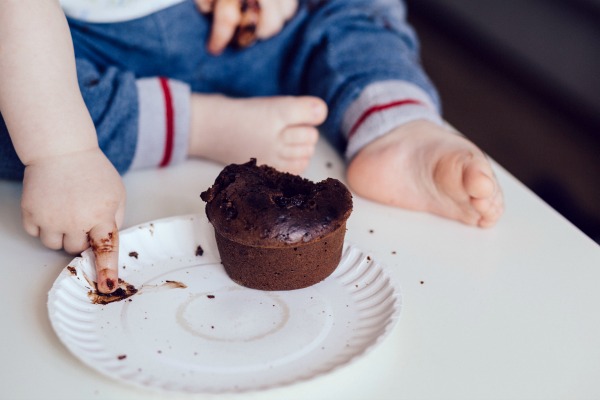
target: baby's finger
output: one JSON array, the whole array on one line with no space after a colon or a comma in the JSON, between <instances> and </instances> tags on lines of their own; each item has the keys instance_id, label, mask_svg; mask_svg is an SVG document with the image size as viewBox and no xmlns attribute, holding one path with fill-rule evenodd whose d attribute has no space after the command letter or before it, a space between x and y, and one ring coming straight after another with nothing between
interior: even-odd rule
<instances>
[{"instance_id":1,"label":"baby's finger","mask_svg":"<svg viewBox=\"0 0 600 400\"><path fill-rule=\"evenodd\" d=\"M258 39L266 39L274 36L282 30L286 22L293 17L296 12L298 4L297 0L260 0L260 17L256 32Z\"/></svg>"},{"instance_id":2,"label":"baby's finger","mask_svg":"<svg viewBox=\"0 0 600 400\"><path fill-rule=\"evenodd\" d=\"M125 212L125 198L123 198L119 204L117 211L115 215L115 221L117 226L117 230L121 228L123 224Z\"/></svg>"},{"instance_id":3,"label":"baby's finger","mask_svg":"<svg viewBox=\"0 0 600 400\"><path fill-rule=\"evenodd\" d=\"M118 259L119 241L118 230L115 222L105 224L99 224L92 228L88 234L89 244L93 251L95 258L97 277L97 281L98 291L102 293L111 293L118 288Z\"/></svg>"},{"instance_id":4,"label":"baby's finger","mask_svg":"<svg viewBox=\"0 0 600 400\"><path fill-rule=\"evenodd\" d=\"M213 15L213 23L208 45L208 51L215 55L220 54L231 41L241 20L241 11L239 3L239 0L217 0L214 6Z\"/></svg>"},{"instance_id":5,"label":"baby's finger","mask_svg":"<svg viewBox=\"0 0 600 400\"><path fill-rule=\"evenodd\" d=\"M65 251L71 254L75 254L80 253L89 247L89 243L85 233L81 232L80 234L65 234L63 238L63 247Z\"/></svg>"},{"instance_id":6,"label":"baby's finger","mask_svg":"<svg viewBox=\"0 0 600 400\"><path fill-rule=\"evenodd\" d=\"M286 21L285 17L282 10L276 4L269 7L263 1L260 15L260 19L256 31L257 37L261 39L267 39L277 34L283 27Z\"/></svg>"},{"instance_id":7,"label":"baby's finger","mask_svg":"<svg viewBox=\"0 0 600 400\"><path fill-rule=\"evenodd\" d=\"M196 5L201 12L205 14L212 12L215 0L195 0Z\"/></svg>"},{"instance_id":8,"label":"baby's finger","mask_svg":"<svg viewBox=\"0 0 600 400\"><path fill-rule=\"evenodd\" d=\"M46 229L40 229L39 233L40 239L44 246L54 250L58 250L62 248L63 242L63 234Z\"/></svg>"},{"instance_id":9,"label":"baby's finger","mask_svg":"<svg viewBox=\"0 0 600 400\"><path fill-rule=\"evenodd\" d=\"M34 237L39 237L40 235L40 227L31 220L31 219L24 216L22 220L23 227L26 232L30 235Z\"/></svg>"},{"instance_id":10,"label":"baby's finger","mask_svg":"<svg viewBox=\"0 0 600 400\"><path fill-rule=\"evenodd\" d=\"M298 6L298 0L266 0L269 1L276 1L276 3L279 7L279 9L285 21L287 21L293 17L297 10Z\"/></svg>"}]
</instances>

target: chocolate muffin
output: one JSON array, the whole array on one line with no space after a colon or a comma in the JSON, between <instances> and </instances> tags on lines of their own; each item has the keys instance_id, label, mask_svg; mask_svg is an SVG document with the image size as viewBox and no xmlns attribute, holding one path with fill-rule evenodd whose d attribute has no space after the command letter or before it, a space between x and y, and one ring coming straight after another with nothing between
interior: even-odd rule
<instances>
[{"instance_id":1,"label":"chocolate muffin","mask_svg":"<svg viewBox=\"0 0 600 400\"><path fill-rule=\"evenodd\" d=\"M262 290L289 290L307 287L322 281L334 271L340 261L346 228L346 222L352 210L352 196L346 187L338 180L330 178L316 184L299 176L280 172L266 165L257 166L255 158L244 164L232 164L224 168L215 181L214 185L200 195L206 203L206 215L214 227L216 240L222 263L231 279L244 286Z\"/></svg>"}]
</instances>

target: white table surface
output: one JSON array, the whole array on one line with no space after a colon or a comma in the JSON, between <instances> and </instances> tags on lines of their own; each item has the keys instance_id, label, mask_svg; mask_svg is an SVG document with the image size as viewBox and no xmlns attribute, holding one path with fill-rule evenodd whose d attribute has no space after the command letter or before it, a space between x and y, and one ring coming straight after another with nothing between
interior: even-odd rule
<instances>
[{"instance_id":1,"label":"white table surface","mask_svg":"<svg viewBox=\"0 0 600 400\"><path fill-rule=\"evenodd\" d=\"M429 215L379 205L354 196L354 211L348 223L347 239L371 254L388 267L401 286L403 301L402 316L391 334L369 354L333 372L311 380L276 389L242 394L198 395L160 394L118 383L85 366L62 345L50 325L47 310L47 294L57 276L73 257L61 252L45 249L37 239L30 238L21 228L19 203L21 184L0 181L0 264L2 269L1 292L0 399L10 399L345 399L599 399L600 391L600 247L498 166L496 170L505 192L506 213L495 229L481 230ZM193 161L169 169L135 172L124 177L129 196L124 228L164 217L205 212L198 194L212 184L221 167L212 163ZM343 163L323 140L305 177L318 181L328 176L343 179Z\"/></svg>"}]
</instances>

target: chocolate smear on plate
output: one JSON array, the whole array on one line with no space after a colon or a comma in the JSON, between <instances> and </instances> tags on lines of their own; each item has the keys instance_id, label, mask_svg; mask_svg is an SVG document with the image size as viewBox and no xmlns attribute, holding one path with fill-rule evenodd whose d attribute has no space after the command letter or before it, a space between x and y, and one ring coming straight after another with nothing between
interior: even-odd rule
<instances>
[{"instance_id":1,"label":"chocolate smear on plate","mask_svg":"<svg viewBox=\"0 0 600 400\"><path fill-rule=\"evenodd\" d=\"M93 282L94 288L93 290L88 291L88 296L93 304L100 304L104 305L115 302L124 300L137 293L138 293L138 289L132 285L126 282L119 278L119 286L114 292L107 294L99 292L97 288L97 282Z\"/></svg>"}]
</instances>

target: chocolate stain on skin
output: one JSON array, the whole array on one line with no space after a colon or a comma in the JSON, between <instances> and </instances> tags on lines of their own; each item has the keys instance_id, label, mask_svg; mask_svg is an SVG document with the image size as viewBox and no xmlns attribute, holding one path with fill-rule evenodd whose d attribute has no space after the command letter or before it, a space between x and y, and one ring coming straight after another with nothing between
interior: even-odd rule
<instances>
[{"instance_id":1,"label":"chocolate stain on skin","mask_svg":"<svg viewBox=\"0 0 600 400\"><path fill-rule=\"evenodd\" d=\"M256 31L260 18L260 3L256 0L241 0L240 3L241 19L238 27L234 35L235 44L241 48L248 47L254 43L257 39L257 35Z\"/></svg>"},{"instance_id":2,"label":"chocolate stain on skin","mask_svg":"<svg viewBox=\"0 0 600 400\"><path fill-rule=\"evenodd\" d=\"M94 253L95 254L110 253L114 251L115 247L114 240L113 241L114 236L115 236L113 232L109 232L107 236L98 240L94 240L88 233L88 241Z\"/></svg>"}]
</instances>

